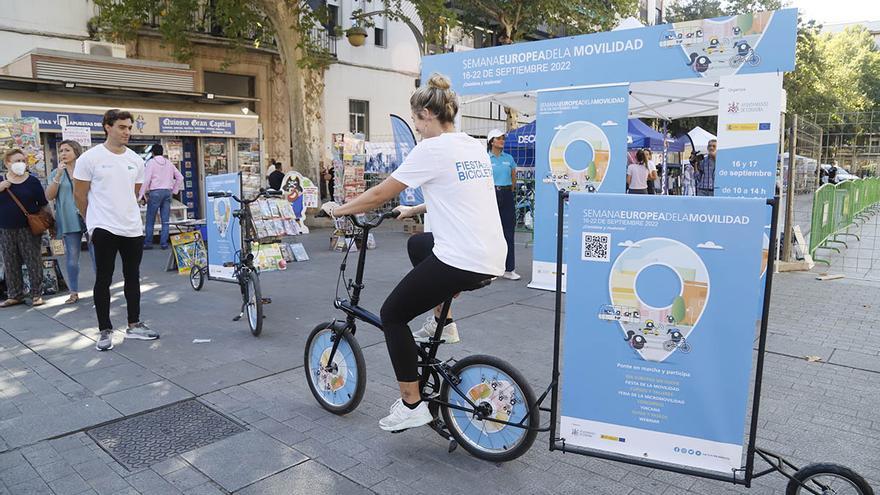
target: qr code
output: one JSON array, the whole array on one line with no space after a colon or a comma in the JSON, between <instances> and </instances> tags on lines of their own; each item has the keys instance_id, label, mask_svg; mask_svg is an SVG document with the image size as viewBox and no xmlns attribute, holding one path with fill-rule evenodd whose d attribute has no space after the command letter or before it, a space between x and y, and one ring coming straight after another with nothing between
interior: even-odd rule
<instances>
[{"instance_id":1,"label":"qr code","mask_svg":"<svg viewBox=\"0 0 880 495\"><path fill-rule=\"evenodd\" d=\"M604 233L588 233L584 232L582 240L582 254L581 259L584 261L591 261L610 262L610 234Z\"/></svg>"}]
</instances>

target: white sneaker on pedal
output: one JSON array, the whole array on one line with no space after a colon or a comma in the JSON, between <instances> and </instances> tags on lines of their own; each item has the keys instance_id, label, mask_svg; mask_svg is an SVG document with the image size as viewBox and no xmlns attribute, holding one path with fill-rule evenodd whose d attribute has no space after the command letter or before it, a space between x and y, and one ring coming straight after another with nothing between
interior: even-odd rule
<instances>
[{"instance_id":1,"label":"white sneaker on pedal","mask_svg":"<svg viewBox=\"0 0 880 495\"><path fill-rule=\"evenodd\" d=\"M433 314L430 314L421 328L412 332L414 339L418 342L428 342L435 334L437 327L437 322ZM441 337L446 343L451 344L458 343L460 340L457 328L456 322L452 322L444 326Z\"/></svg>"},{"instance_id":2,"label":"white sneaker on pedal","mask_svg":"<svg viewBox=\"0 0 880 495\"><path fill-rule=\"evenodd\" d=\"M391 405L390 414L379 421L380 428L386 431L398 431L422 426L431 422L433 418L426 402L422 401L415 409L411 409L404 405L402 399L398 399Z\"/></svg>"},{"instance_id":3,"label":"white sneaker on pedal","mask_svg":"<svg viewBox=\"0 0 880 495\"><path fill-rule=\"evenodd\" d=\"M520 280L521 276L514 271L506 271L502 276L502 278L510 280Z\"/></svg>"}]
</instances>

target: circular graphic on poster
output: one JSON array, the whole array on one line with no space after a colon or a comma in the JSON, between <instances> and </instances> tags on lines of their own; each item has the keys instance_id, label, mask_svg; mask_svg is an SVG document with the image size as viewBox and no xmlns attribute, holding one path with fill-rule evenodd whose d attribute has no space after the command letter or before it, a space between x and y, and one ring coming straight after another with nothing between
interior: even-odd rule
<instances>
[{"instance_id":1,"label":"circular graphic on poster","mask_svg":"<svg viewBox=\"0 0 880 495\"><path fill-rule=\"evenodd\" d=\"M550 144L549 153L549 160L552 177L558 188L564 188L570 191L581 192L596 192L600 187L606 175L610 163L611 149L609 139L600 127L590 122L584 121L576 121L556 128L556 132Z\"/></svg>"},{"instance_id":2,"label":"circular graphic on poster","mask_svg":"<svg viewBox=\"0 0 880 495\"><path fill-rule=\"evenodd\" d=\"M214 216L214 223L221 238L225 238L230 225L231 213L231 208L230 199L226 197L215 198L213 202Z\"/></svg>"},{"instance_id":3,"label":"circular graphic on poster","mask_svg":"<svg viewBox=\"0 0 880 495\"><path fill-rule=\"evenodd\" d=\"M665 238L649 238L636 242L626 241L617 245L625 248L614 262L609 279L609 288L612 304L600 308L599 319L617 321L623 333L623 339L643 360L661 362L676 352L687 354L691 352L691 346L687 340L698 324L708 300L710 288L708 271L700 256L688 246L676 240ZM698 245L698 249L724 249L710 241Z\"/></svg>"}]
</instances>

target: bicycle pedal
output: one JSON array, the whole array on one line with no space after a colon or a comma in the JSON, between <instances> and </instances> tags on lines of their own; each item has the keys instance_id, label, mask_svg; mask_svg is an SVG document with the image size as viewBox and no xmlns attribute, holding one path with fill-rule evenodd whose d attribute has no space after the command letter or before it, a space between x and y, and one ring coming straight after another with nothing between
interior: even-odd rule
<instances>
[{"instance_id":1,"label":"bicycle pedal","mask_svg":"<svg viewBox=\"0 0 880 495\"><path fill-rule=\"evenodd\" d=\"M270 304L272 303L272 299L267 297L268 298L262 298L262 304Z\"/></svg>"},{"instance_id":2,"label":"bicycle pedal","mask_svg":"<svg viewBox=\"0 0 880 495\"><path fill-rule=\"evenodd\" d=\"M235 317L231 320L235 322L240 321L241 317L242 319L241 315L239 315Z\"/></svg>"},{"instance_id":3,"label":"bicycle pedal","mask_svg":"<svg viewBox=\"0 0 880 495\"><path fill-rule=\"evenodd\" d=\"M408 427L407 429L395 430L390 431L390 433L394 434L398 434L404 432L408 430Z\"/></svg>"}]
</instances>

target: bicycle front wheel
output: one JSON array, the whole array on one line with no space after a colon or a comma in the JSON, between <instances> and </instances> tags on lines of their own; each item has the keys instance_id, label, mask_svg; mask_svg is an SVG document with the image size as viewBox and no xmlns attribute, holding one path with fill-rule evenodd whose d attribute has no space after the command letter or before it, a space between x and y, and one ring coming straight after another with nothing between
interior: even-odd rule
<instances>
[{"instance_id":1,"label":"bicycle front wheel","mask_svg":"<svg viewBox=\"0 0 880 495\"><path fill-rule=\"evenodd\" d=\"M360 403L364 395L366 383L366 366L361 349L355 337L349 331L335 332L332 328L332 322L326 322L314 327L306 342L304 359L307 382L314 397L323 408L335 414L341 415L353 411ZM331 363L330 356L335 340L340 340Z\"/></svg>"},{"instance_id":2,"label":"bicycle front wheel","mask_svg":"<svg viewBox=\"0 0 880 495\"><path fill-rule=\"evenodd\" d=\"M259 277L257 272L252 271L248 271L245 276L246 292L245 312L249 327L253 336L259 336L262 330L263 316L263 305Z\"/></svg>"},{"instance_id":3,"label":"bicycle front wheel","mask_svg":"<svg viewBox=\"0 0 880 495\"><path fill-rule=\"evenodd\" d=\"M458 361L452 368L452 372L460 381L456 387L476 406L476 410L445 380L441 388L440 401L466 409L461 410L442 405L440 407L445 422L456 441L475 457L492 462L506 462L516 459L527 451L535 440L540 423L539 409L535 404L535 397L525 378L507 362L491 356L473 355ZM515 426L492 421L494 419L521 426ZM477 409L480 413L484 419L476 418Z\"/></svg>"},{"instance_id":4,"label":"bicycle front wheel","mask_svg":"<svg viewBox=\"0 0 880 495\"><path fill-rule=\"evenodd\" d=\"M192 288L196 291L201 290L204 284L205 278L205 273L203 268L198 265L192 265L190 272L190 281Z\"/></svg>"}]
</instances>

